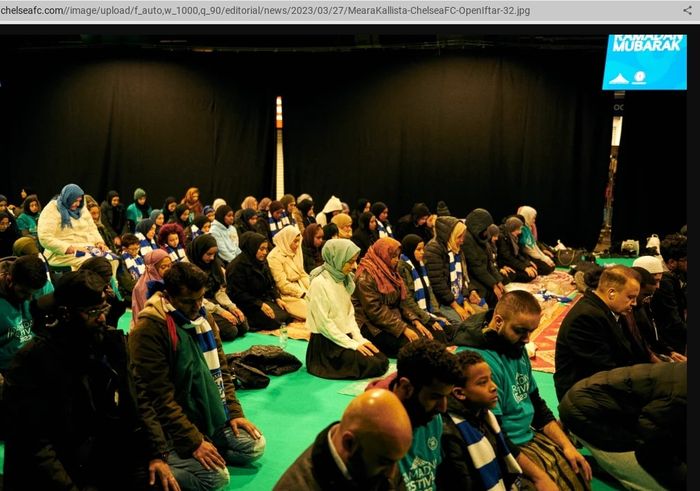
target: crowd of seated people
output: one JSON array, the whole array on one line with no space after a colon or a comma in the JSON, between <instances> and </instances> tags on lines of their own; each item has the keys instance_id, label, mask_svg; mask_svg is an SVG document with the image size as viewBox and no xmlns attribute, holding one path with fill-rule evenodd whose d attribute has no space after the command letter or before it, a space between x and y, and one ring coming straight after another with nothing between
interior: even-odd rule
<instances>
[{"instance_id":1,"label":"crowd of seated people","mask_svg":"<svg viewBox=\"0 0 700 491\"><path fill-rule=\"evenodd\" d=\"M417 203L392 226L386 203L360 199L353 213L334 195L316 215L312 197L287 194L278 199L246 197L236 211L220 197L205 205L196 186L188 189L181 200L168 196L161 209L152 209L145 190L137 187L127 208L117 190L109 190L100 204L75 183L69 183L49 200L26 193L16 207L0 196L0 336L12 342L0 343L0 381L6 377L7 401L0 400L0 416L9 414L18 419L45 416L35 406L44 401L27 391L66 392L57 399L70 410L83 411L81 397L134 434L149 441L131 441L125 432L114 444L140 446L126 472L111 484L100 481L114 463L81 462L83 448L63 430L80 427L86 440L107 444L67 414L64 429L40 424L25 440L12 429L0 428L8 437L7 458L42 487L123 486L127 479L134 489L146 488L157 478L165 489L218 489L229 481L226 465L242 465L257 459L265 449L265 437L243 413L220 345L252 331L275 330L288 321L303 324L311 336L305 358L309 374L328 379L358 379L384 375L392 357L421 356L421 349L442 354L440 346L462 344L482 353L445 362L441 378L416 382L408 371L387 386L406 407L407 415L440 439L443 422L452 449L432 478L445 473L481 488L492 478L470 460L479 457L466 447L484 437L495 450L501 482L521 481L542 489L570 480L574 489L586 489L591 474L530 381L521 387L526 399L513 402L500 385L523 385L522 377L510 380L509 364L527 366L522 347L540 316L531 299L515 301L505 293L508 282L527 282L553 271L551 251L538 240L535 209L526 205L496 223L487 209L475 208L464 218L453 217L443 202L434 214L425 203ZM602 371L641 363L686 362L687 239L678 233L661 242L661 258L641 260L637 270L610 269L564 321L558 343L555 383L559 400L575 385ZM142 416L90 402L91 390L103 390L103 384L126 395L125 401ZM55 349L68 345L74 359L115 356L109 374L99 374L91 364L77 367ZM422 415L411 391L432 385L438 386L444 400ZM37 379L29 366L41 355L59 367L47 380ZM129 342L114 330L128 305L132 308ZM580 427L577 436L608 460L607 447ZM48 463L40 461L42 449L31 440L61 447ZM605 345L610 357L602 361L587 354L595 342ZM95 387L66 386L73 376L84 376ZM631 326L622 340L609 332L620 323ZM490 399L485 401L472 380L485 380ZM547 468L541 456L549 451L557 455L555 468ZM602 310L598 318L584 309L587 301ZM527 332L514 322L527 313ZM403 468L399 476L411 481L411 470ZM624 358L616 342L634 354ZM449 419L446 398L453 395ZM601 332L590 340L593 327ZM130 366L121 352L129 352Z\"/></svg>"}]
</instances>

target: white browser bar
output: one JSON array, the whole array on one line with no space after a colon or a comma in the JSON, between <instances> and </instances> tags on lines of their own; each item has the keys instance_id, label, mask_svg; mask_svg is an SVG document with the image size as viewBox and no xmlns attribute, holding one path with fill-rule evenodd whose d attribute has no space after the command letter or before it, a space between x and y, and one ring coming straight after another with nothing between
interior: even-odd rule
<instances>
[{"instance_id":1,"label":"white browser bar","mask_svg":"<svg viewBox=\"0 0 700 491\"><path fill-rule=\"evenodd\" d=\"M202 0L180 1L76 1L64 0L42 1L23 0L19 1L4 1L0 6L0 24L146 24L404 24L637 24L697 24L700 12L693 2L671 1L485 1L452 1L448 0L408 1L395 0L389 1L268 0L246 1L210 1Z\"/></svg>"}]
</instances>

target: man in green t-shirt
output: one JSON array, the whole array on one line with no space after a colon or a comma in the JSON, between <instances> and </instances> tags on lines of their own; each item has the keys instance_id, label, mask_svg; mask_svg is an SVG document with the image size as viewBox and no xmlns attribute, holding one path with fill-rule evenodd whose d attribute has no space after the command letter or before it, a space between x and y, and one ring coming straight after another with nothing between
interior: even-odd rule
<instances>
[{"instance_id":1,"label":"man in green t-shirt","mask_svg":"<svg viewBox=\"0 0 700 491\"><path fill-rule=\"evenodd\" d=\"M34 293L45 286L47 279L45 265L38 257L33 255L17 258L11 257L0 261L0 374L5 374L14 355L33 335L32 327L33 323L30 311L30 302Z\"/></svg>"},{"instance_id":2,"label":"man in green t-shirt","mask_svg":"<svg viewBox=\"0 0 700 491\"><path fill-rule=\"evenodd\" d=\"M514 290L503 295L494 309L470 316L465 336L468 340L465 344L479 352L491 368L493 380L498 387L498 405L491 410L497 417L502 430L519 449L516 459L523 471L525 481L530 481L539 490L579 490L590 489L591 469L589 464L569 440L539 392L525 347L531 334L538 327L541 315L541 307L533 295L526 291Z\"/></svg>"},{"instance_id":3,"label":"man in green t-shirt","mask_svg":"<svg viewBox=\"0 0 700 491\"><path fill-rule=\"evenodd\" d=\"M389 387L403 403L413 427L413 439L411 447L404 457L398 463L403 483L408 491L436 490L436 470L441 461L442 414L447 410L447 398L456 384L460 382L462 376L455 356L446 350L446 346L438 341L422 338L405 345L398 352L396 377L391 381Z\"/></svg>"}]
</instances>

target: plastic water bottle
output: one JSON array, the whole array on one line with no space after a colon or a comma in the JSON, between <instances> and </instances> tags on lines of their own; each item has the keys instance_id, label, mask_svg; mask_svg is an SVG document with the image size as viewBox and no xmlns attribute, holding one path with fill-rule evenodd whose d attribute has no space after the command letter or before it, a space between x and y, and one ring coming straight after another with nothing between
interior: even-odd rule
<instances>
[{"instance_id":1,"label":"plastic water bottle","mask_svg":"<svg viewBox=\"0 0 700 491\"><path fill-rule=\"evenodd\" d=\"M288 342L288 334L287 327L286 323L282 323L280 327L279 342L280 347L284 350L287 346Z\"/></svg>"}]
</instances>

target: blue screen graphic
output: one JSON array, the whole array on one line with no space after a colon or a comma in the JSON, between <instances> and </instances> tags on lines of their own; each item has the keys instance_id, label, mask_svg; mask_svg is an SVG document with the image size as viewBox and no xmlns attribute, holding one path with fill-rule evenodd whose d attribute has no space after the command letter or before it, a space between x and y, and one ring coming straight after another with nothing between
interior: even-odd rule
<instances>
[{"instance_id":1,"label":"blue screen graphic","mask_svg":"<svg viewBox=\"0 0 700 491\"><path fill-rule=\"evenodd\" d=\"M609 39L603 81L603 90L687 90L687 35L670 34L672 35L610 35Z\"/></svg>"}]
</instances>

